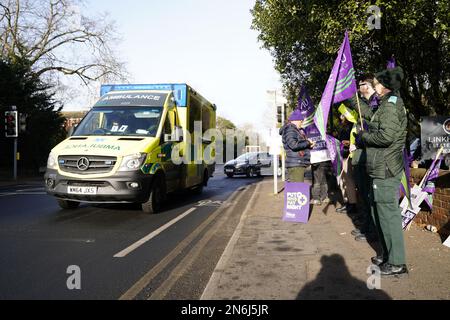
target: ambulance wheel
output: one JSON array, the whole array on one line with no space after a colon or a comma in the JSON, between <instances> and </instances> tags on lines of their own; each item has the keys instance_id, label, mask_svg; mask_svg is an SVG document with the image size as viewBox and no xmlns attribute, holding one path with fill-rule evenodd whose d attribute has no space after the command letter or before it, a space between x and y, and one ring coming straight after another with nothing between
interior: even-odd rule
<instances>
[{"instance_id":1,"label":"ambulance wheel","mask_svg":"<svg viewBox=\"0 0 450 320\"><path fill-rule=\"evenodd\" d=\"M162 184L162 180L159 176L158 178L156 178L152 185L150 189L149 197L147 201L141 204L142 211L146 213L151 214L158 213L161 209L162 203L164 199L164 188Z\"/></svg>"},{"instance_id":2,"label":"ambulance wheel","mask_svg":"<svg viewBox=\"0 0 450 320\"><path fill-rule=\"evenodd\" d=\"M208 184L209 178L209 174L207 169L204 170L203 179L203 186L205 186L205 188Z\"/></svg>"},{"instance_id":3,"label":"ambulance wheel","mask_svg":"<svg viewBox=\"0 0 450 320\"><path fill-rule=\"evenodd\" d=\"M203 193L203 189L204 185L202 184L200 185L199 185L191 189L192 194L197 195L201 195Z\"/></svg>"},{"instance_id":4,"label":"ambulance wheel","mask_svg":"<svg viewBox=\"0 0 450 320\"><path fill-rule=\"evenodd\" d=\"M58 205L63 209L77 209L80 204L79 202L66 200L58 199L57 198Z\"/></svg>"}]
</instances>

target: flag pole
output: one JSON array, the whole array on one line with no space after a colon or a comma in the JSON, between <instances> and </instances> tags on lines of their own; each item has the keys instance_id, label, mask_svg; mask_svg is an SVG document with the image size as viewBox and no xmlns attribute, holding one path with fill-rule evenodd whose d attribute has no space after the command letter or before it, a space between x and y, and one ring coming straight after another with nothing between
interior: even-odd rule
<instances>
[{"instance_id":1,"label":"flag pole","mask_svg":"<svg viewBox=\"0 0 450 320\"><path fill-rule=\"evenodd\" d=\"M357 101L358 111L360 118L361 127L361 131L365 130L364 129L362 117L360 105L359 96L358 91L356 94Z\"/></svg>"},{"instance_id":2,"label":"flag pole","mask_svg":"<svg viewBox=\"0 0 450 320\"><path fill-rule=\"evenodd\" d=\"M421 189L423 185L426 180L426 179L429 175L429 170L427 170L427 171L419 185L419 186ZM443 151L444 146L441 146L441 147L438 151L435 158L435 160L436 162L438 158L439 159L440 156Z\"/></svg>"}]
</instances>

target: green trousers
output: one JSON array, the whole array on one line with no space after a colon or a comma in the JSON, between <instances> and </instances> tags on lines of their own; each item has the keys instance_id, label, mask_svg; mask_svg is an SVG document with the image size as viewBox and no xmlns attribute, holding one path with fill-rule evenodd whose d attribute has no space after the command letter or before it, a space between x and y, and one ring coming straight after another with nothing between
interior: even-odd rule
<instances>
[{"instance_id":1,"label":"green trousers","mask_svg":"<svg viewBox=\"0 0 450 320\"><path fill-rule=\"evenodd\" d=\"M289 182L304 182L305 167L291 167L291 168L287 168L288 174L288 178Z\"/></svg>"},{"instance_id":2,"label":"green trousers","mask_svg":"<svg viewBox=\"0 0 450 320\"><path fill-rule=\"evenodd\" d=\"M398 201L398 194L402 173L396 176L384 179L371 179L371 211L381 243L383 257L391 264L396 265L406 264L401 212Z\"/></svg>"}]
</instances>

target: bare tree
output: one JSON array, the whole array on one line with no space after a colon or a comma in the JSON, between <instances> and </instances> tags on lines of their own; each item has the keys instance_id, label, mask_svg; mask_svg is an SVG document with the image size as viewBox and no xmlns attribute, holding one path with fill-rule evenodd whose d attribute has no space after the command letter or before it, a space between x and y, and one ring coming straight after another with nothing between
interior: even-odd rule
<instances>
[{"instance_id":1,"label":"bare tree","mask_svg":"<svg viewBox=\"0 0 450 320\"><path fill-rule=\"evenodd\" d=\"M11 61L20 60L29 62L32 69L38 77L45 77L54 83L58 81L58 75L71 75L78 76L85 85L98 80L109 81L116 79L123 79L125 74L124 65L118 58L114 50L114 45L118 41L113 23L109 21L107 15L96 17L88 17L80 12L83 5L83 0L0 0L0 58Z\"/></svg>"}]
</instances>

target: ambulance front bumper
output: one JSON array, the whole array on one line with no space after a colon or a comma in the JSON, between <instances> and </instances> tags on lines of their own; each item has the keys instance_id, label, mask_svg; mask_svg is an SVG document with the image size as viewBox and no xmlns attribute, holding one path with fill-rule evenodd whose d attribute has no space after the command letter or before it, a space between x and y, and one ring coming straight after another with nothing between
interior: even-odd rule
<instances>
[{"instance_id":1,"label":"ambulance front bumper","mask_svg":"<svg viewBox=\"0 0 450 320\"><path fill-rule=\"evenodd\" d=\"M61 199L81 202L100 203L141 203L147 201L152 180L153 175L146 175L140 171L126 172L121 172L107 178L101 179L78 178L68 177L59 173L57 170L47 169L44 178L47 193Z\"/></svg>"}]
</instances>

